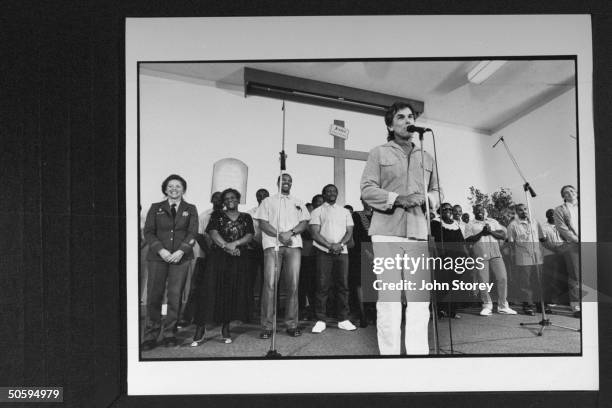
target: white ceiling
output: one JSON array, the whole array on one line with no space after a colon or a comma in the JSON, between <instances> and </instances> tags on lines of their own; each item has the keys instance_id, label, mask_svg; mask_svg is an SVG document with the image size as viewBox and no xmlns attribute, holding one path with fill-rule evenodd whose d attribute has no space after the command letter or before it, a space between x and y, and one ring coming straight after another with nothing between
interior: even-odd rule
<instances>
[{"instance_id":1,"label":"white ceiling","mask_svg":"<svg viewBox=\"0 0 612 408\"><path fill-rule=\"evenodd\" d=\"M347 86L424 101L425 107L424 118L453 124L487 133L492 133L575 87L574 60L510 60L482 84L477 85L467 82L467 74L479 61L467 61L358 61L302 62L270 62L216 63L205 62L175 63L148 63L140 65L144 72L193 81L213 81L218 88L228 87L234 88L243 86L243 68L247 67Z\"/></svg>"}]
</instances>

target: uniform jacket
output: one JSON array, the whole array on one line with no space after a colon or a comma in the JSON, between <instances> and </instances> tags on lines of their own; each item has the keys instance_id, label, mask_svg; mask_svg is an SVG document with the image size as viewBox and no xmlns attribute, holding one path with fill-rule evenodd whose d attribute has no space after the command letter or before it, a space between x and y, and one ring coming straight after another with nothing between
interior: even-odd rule
<instances>
[{"instance_id":1,"label":"uniform jacket","mask_svg":"<svg viewBox=\"0 0 612 408\"><path fill-rule=\"evenodd\" d=\"M413 145L413 149L409 157L399 145L391 141L371 150L361 180L361 196L367 203L375 209L370 226L369 235L382 235L395 236L419 239L427 239L427 224L423 209L419 206L412 207L407 210L400 208L392 208L392 203L388 203L390 191L399 195L408 195L416 192L427 193L430 202L434 208L439 204L438 195L439 189L434 159L425 151L424 153L425 182L427 187L423 187L423 175L421 167L421 150Z\"/></svg>"},{"instance_id":2,"label":"uniform jacket","mask_svg":"<svg viewBox=\"0 0 612 408\"><path fill-rule=\"evenodd\" d=\"M172 253L180 249L184 252L181 262L193 259L193 248L198 230L198 216L196 207L182 199L178 207L176 218L172 217L169 201L165 200L161 202L154 203L148 211L144 229L145 240L149 246L149 250L147 256L147 261L157 261L164 262L162 258L159 256L158 251L164 248Z\"/></svg>"}]
</instances>

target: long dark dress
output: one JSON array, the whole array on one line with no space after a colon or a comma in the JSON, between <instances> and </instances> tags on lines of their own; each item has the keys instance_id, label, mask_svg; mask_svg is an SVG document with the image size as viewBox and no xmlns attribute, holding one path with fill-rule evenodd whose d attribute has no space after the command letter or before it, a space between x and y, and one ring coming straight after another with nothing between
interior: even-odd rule
<instances>
[{"instance_id":1,"label":"long dark dress","mask_svg":"<svg viewBox=\"0 0 612 408\"><path fill-rule=\"evenodd\" d=\"M457 223L450 224L442 223L444 221L432 220L431 225L431 232L437 245L438 252L437 256L443 259L448 257L455 259L466 256L465 247L465 240ZM438 298L438 310L446 310L451 316L455 314L457 303L462 301L466 301L468 297L468 293L456 290L445 291L445 290L437 291ZM436 270L436 280L440 282L445 282L451 285L452 280L463 280L464 276L452 270Z\"/></svg>"},{"instance_id":2,"label":"long dark dress","mask_svg":"<svg viewBox=\"0 0 612 408\"><path fill-rule=\"evenodd\" d=\"M371 238L368 234L372 214L364 211L355 211L352 215L354 225L353 232L353 239L355 246L349 249L349 273L348 277L349 287L361 286L361 244L371 242Z\"/></svg>"},{"instance_id":3,"label":"long dark dress","mask_svg":"<svg viewBox=\"0 0 612 408\"><path fill-rule=\"evenodd\" d=\"M195 324L200 325L207 323L222 323L237 320L245 322L249 320L250 304L249 294L250 272L249 267L247 245L240 246L240 256L232 256L215 244L213 244L210 255L207 259L204 277L204 286L200 292L201 296L195 318ZM252 217L246 213L240 213L237 219L233 221L223 212L214 212L206 229L208 233L214 230L228 243L242 238L247 234L254 233Z\"/></svg>"},{"instance_id":4,"label":"long dark dress","mask_svg":"<svg viewBox=\"0 0 612 408\"><path fill-rule=\"evenodd\" d=\"M376 315L374 303L368 302L364 304L360 304L363 300L357 289L361 287L361 280L362 268L367 268L371 272L373 263L371 247L366 253L369 256L363 257L368 266L362 266L362 244L371 243L371 238L368 234L372 214L365 211L355 211L352 215L354 225L353 234L354 247L348 249L349 255L349 272L348 276L349 294L349 305L352 311L358 311L362 320L362 327L365 327L363 322L367 321L366 317L363 313L368 314L370 320L374 320Z\"/></svg>"}]
</instances>

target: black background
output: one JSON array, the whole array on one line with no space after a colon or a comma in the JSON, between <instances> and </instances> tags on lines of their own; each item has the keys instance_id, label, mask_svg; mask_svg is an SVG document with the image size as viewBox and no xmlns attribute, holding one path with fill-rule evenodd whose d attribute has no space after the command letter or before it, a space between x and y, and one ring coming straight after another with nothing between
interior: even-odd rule
<instances>
[{"instance_id":1,"label":"black background","mask_svg":"<svg viewBox=\"0 0 612 408\"><path fill-rule=\"evenodd\" d=\"M125 17L138 17L413 14L592 14L594 54L594 105L597 188L597 241L612 243L612 131L611 92L612 52L612 18L605 1L574 2L480 1L457 2L443 1L166 1L9 1L0 2L0 168L5 207L0 214L0 386L64 386L64 407L255 406L320 406L404 406L551 407L566 406L589 407L612 405L611 347L612 339L612 303L599 304L600 392L550 392L484 393L241 396L126 397L125 310ZM601 251L598 258L600 291L610 289L612 278L608 276L612 261L610 251ZM503 369L494 366L489 373L467 373L476 383L483 377L503 375ZM407 30L409 41L423 41L426 36ZM525 372L525 384L539 373Z\"/></svg>"}]
</instances>

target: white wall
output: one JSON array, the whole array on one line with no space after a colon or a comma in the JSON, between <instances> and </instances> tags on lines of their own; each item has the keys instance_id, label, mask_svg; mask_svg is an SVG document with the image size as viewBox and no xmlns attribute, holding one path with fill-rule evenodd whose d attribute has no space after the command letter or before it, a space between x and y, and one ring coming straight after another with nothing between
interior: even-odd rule
<instances>
[{"instance_id":1,"label":"white wall","mask_svg":"<svg viewBox=\"0 0 612 408\"><path fill-rule=\"evenodd\" d=\"M436 144L440 184L444 194L443 200L452 204L458 204L462 206L464 212L472 213L468 201L469 187L473 185L483 189L488 186L486 165L483 159L484 149L490 139L489 135L479 133L466 129L462 129L456 126L432 121L422 121L422 125L434 129ZM431 153L434 151L431 136L425 134L425 150Z\"/></svg>"},{"instance_id":2,"label":"white wall","mask_svg":"<svg viewBox=\"0 0 612 408\"><path fill-rule=\"evenodd\" d=\"M569 136L576 137L576 117L575 90L572 89L507 126L492 136L490 146L502 135L521 170L524 176L536 192L537 197L530 199L534 218L544 222L546 210L562 203L560 190L563 185L570 184L577 187L577 140ZM487 180L488 192L492 192L502 186L511 188L514 201L520 203L526 201L522 186L523 182L501 142L494 150L487 146Z\"/></svg>"},{"instance_id":3,"label":"white wall","mask_svg":"<svg viewBox=\"0 0 612 408\"><path fill-rule=\"evenodd\" d=\"M141 74L140 85L140 148L141 170L140 176L141 202L145 214L151 203L162 199L160 184L167 175L177 172L188 181L187 201L194 203L200 212L209 207L213 163L221 158L232 157L245 161L249 168L246 209L256 206L255 191L262 187L274 191L279 165L278 160L282 131L281 101L269 98L253 97L245 98L241 90L231 90L215 87L213 83L195 83ZM287 166L294 179L292 193L306 201L321 190L322 186L333 181L333 158L296 154L296 143L333 147L333 139L327 131L335 119L344 120L350 132L345 148L352 150L366 151L386 141L386 129L382 117L303 104L286 102L286 138ZM433 128L436 133L440 178L446 201L460 204L468 211L467 189L471 184L486 189L491 185L483 157L492 137L450 125L423 120L418 123ZM359 209L359 182L365 162L346 160L346 202ZM432 152L430 137L426 136L426 150Z\"/></svg>"}]
</instances>

